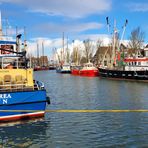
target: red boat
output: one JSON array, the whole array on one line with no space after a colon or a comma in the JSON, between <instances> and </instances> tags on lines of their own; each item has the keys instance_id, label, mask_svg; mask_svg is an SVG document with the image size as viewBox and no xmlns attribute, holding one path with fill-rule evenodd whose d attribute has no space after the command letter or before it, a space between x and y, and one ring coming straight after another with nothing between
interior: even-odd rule
<instances>
[{"instance_id":1,"label":"red boat","mask_svg":"<svg viewBox=\"0 0 148 148\"><path fill-rule=\"evenodd\" d=\"M82 67L79 66L78 68L78 66L73 68L71 72L72 75L86 76L91 77L95 77L99 75L99 71L98 70L93 64L94 63L89 63L91 62L84 64L84 66Z\"/></svg>"}]
</instances>

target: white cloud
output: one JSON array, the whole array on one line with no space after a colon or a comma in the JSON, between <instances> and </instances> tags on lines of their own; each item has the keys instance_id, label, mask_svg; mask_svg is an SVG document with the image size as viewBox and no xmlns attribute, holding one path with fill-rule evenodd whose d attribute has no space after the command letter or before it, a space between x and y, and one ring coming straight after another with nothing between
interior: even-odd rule
<instances>
[{"instance_id":1,"label":"white cloud","mask_svg":"<svg viewBox=\"0 0 148 148\"><path fill-rule=\"evenodd\" d=\"M49 56L50 55L52 54L53 50L53 49L58 48L62 46L62 40L63 39L59 38L54 39L46 38L39 37L37 38L30 39L32 40L28 42L27 45L28 46L27 50L27 54L34 56L37 56L37 45L38 43L38 47L40 56L42 55L42 51L43 47L42 49L42 43L44 47L44 51L45 55Z\"/></svg>"},{"instance_id":2,"label":"white cloud","mask_svg":"<svg viewBox=\"0 0 148 148\"><path fill-rule=\"evenodd\" d=\"M27 0L0 0L0 3L13 3L24 6L30 11L35 12L39 12L44 13L50 15L54 15L70 17L75 18L80 17L84 17L93 14L100 14L104 12L109 11L111 8L111 4L112 4L111 0L43 0L32 0L28 2Z\"/></svg>"},{"instance_id":3,"label":"white cloud","mask_svg":"<svg viewBox=\"0 0 148 148\"><path fill-rule=\"evenodd\" d=\"M131 3L127 5L130 10L132 11L143 12L147 12L148 10L148 3Z\"/></svg>"},{"instance_id":4,"label":"white cloud","mask_svg":"<svg viewBox=\"0 0 148 148\"><path fill-rule=\"evenodd\" d=\"M62 35L62 32L75 33L79 33L84 31L97 29L98 30L103 27L103 24L98 23L94 22L90 22L92 23L76 23L66 24L62 25L64 24L50 23L42 24L35 27L34 28L35 30L39 30L38 31L52 34L53 33L59 33L57 34L61 33Z\"/></svg>"}]
</instances>

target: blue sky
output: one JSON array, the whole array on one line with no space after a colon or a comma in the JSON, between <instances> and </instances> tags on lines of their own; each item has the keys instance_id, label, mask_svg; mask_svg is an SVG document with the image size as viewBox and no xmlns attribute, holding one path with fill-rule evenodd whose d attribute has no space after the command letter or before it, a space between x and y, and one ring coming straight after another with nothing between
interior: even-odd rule
<instances>
[{"instance_id":1,"label":"blue sky","mask_svg":"<svg viewBox=\"0 0 148 148\"><path fill-rule=\"evenodd\" d=\"M113 28L113 23L116 19L118 29L120 34L122 33L122 27L124 24L126 19L128 19L128 23L125 34L124 39L128 40L130 35L131 31L137 27L140 27L143 32L145 32L145 43L148 43L148 22L147 18L148 14L148 0L29 0L0 0L0 8L2 13L3 23L5 23L5 19L8 19L9 24L14 30L16 26L21 30L25 25L27 32L27 38L28 42L32 42L36 41L40 39L48 40L48 44L54 41L54 47L56 43L61 43L56 40L62 37L62 32L65 32L65 35L69 37L69 42L76 39L83 40L87 38L93 39L97 39L98 36L103 36L107 34L106 18L108 15L111 28L111 32Z\"/></svg>"}]
</instances>

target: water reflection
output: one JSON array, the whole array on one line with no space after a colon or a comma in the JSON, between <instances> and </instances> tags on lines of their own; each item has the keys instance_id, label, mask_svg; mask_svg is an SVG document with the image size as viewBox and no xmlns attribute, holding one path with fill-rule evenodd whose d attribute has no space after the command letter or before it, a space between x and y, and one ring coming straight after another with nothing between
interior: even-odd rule
<instances>
[{"instance_id":1,"label":"water reflection","mask_svg":"<svg viewBox=\"0 0 148 148\"><path fill-rule=\"evenodd\" d=\"M33 145L38 143L38 145L45 145L44 140L40 140L42 139L40 138L45 139L46 135L47 128L50 128L50 122L46 123L44 118L37 118L37 119L22 121L13 122L0 124L0 142L2 147L29 147Z\"/></svg>"}]
</instances>

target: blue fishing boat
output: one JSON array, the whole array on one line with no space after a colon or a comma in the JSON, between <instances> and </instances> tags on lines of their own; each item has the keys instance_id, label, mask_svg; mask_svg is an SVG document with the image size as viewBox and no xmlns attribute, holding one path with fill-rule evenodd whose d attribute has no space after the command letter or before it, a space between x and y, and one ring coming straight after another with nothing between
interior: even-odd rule
<instances>
[{"instance_id":1,"label":"blue fishing boat","mask_svg":"<svg viewBox=\"0 0 148 148\"><path fill-rule=\"evenodd\" d=\"M31 118L40 117L44 116L47 102L48 103L50 103L49 97L46 96L46 91L43 83L33 79L33 70L29 65L29 61L26 56L26 42L21 50L20 44L21 36L19 33L16 38L16 42L7 40L6 39L1 37L0 42L0 122L4 122ZM2 30L0 27L0 31L3 31ZM1 36L3 34L0 32Z\"/></svg>"}]
</instances>

